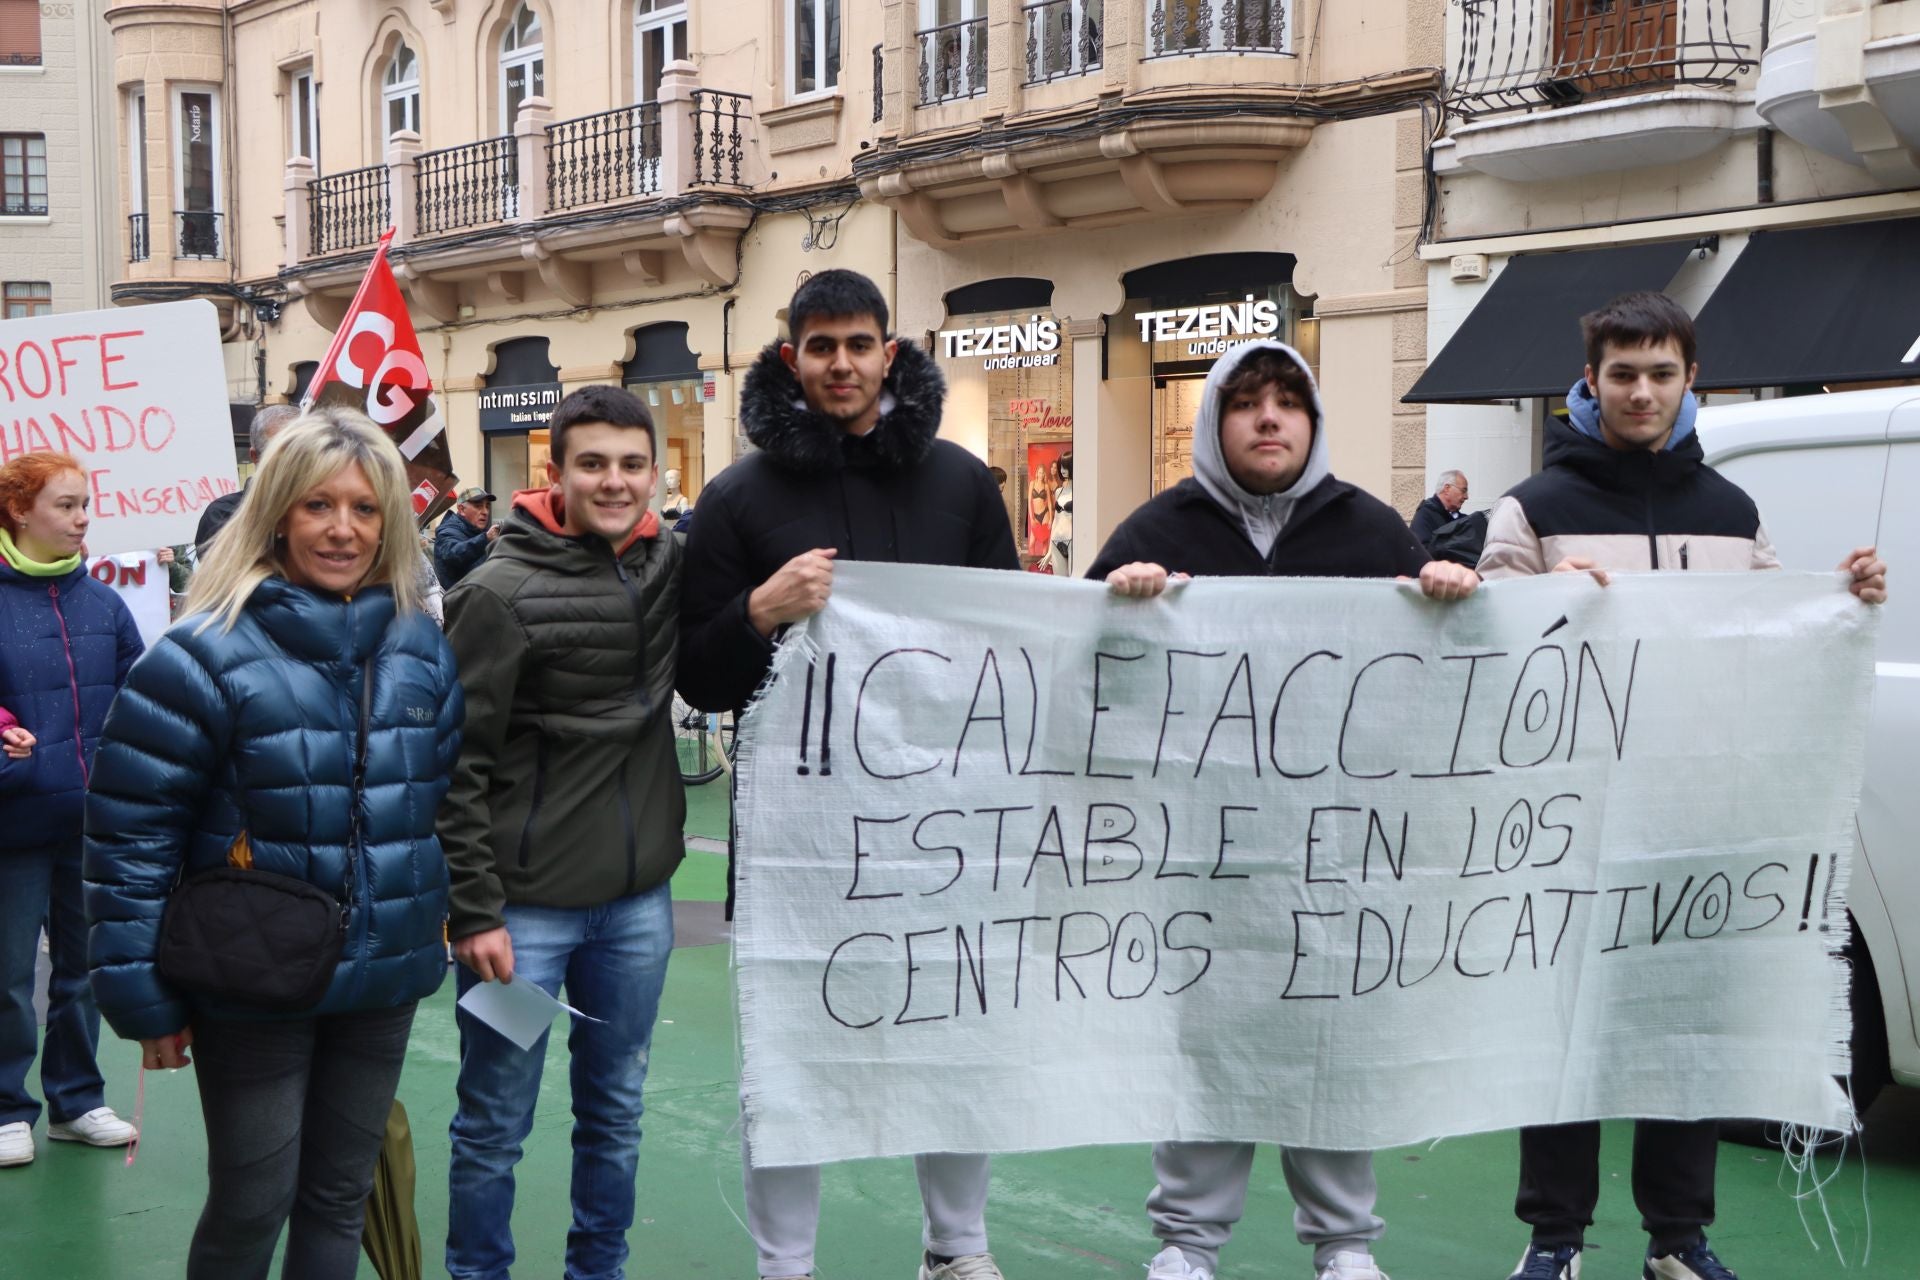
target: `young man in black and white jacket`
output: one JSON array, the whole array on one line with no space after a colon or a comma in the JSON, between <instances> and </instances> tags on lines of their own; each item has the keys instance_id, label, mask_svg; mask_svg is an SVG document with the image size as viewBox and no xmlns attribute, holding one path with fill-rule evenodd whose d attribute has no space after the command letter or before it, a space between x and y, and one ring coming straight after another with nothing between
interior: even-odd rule
<instances>
[{"instance_id":1,"label":"young man in black and white jacket","mask_svg":"<svg viewBox=\"0 0 1920 1280\"><path fill-rule=\"evenodd\" d=\"M1568 419L1548 422L1544 469L1515 487L1495 504L1479 569L1488 580L1554 572L1589 572L1604 586L1612 573L1682 570L1731 572L1780 568L1754 502L1742 489L1707 466L1693 423L1697 407L1691 387L1698 369L1693 321L1683 308L1661 293L1624 294L1582 319L1588 366L1567 395ZM1642 1280L1737 1280L1706 1241L1705 1229L1714 1219L1718 1122L1641 1119L1634 1125L1632 1191L1649 1239ZM1522 1129L1516 1215L1531 1228L1531 1241L1509 1280L1579 1280L1583 1238L1598 1203L1600 1124L1594 1121ZM1861 547L1840 564L1862 602L1886 600L1885 567L1872 547Z\"/></svg>"}]
</instances>

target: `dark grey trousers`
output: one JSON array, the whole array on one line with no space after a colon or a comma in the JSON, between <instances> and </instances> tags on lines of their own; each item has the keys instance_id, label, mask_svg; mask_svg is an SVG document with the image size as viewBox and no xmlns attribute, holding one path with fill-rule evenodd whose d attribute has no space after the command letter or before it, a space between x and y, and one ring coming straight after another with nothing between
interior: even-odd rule
<instances>
[{"instance_id":1,"label":"dark grey trousers","mask_svg":"<svg viewBox=\"0 0 1920 1280\"><path fill-rule=\"evenodd\" d=\"M365 1206L401 1070L415 1007L411 1002L399 1008L279 1022L200 1019L195 1022L192 1052L208 1141L209 1195L191 1243L187 1280L265 1280L282 1226L290 1223L282 1280L352 1280L356 1273Z\"/></svg>"}]
</instances>

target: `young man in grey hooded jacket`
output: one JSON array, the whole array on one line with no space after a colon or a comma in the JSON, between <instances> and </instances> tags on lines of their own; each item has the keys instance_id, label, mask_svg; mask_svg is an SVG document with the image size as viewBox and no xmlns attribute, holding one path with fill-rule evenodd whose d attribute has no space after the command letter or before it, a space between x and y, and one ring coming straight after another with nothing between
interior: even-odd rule
<instances>
[{"instance_id":1,"label":"young man in grey hooded jacket","mask_svg":"<svg viewBox=\"0 0 1920 1280\"><path fill-rule=\"evenodd\" d=\"M1232 347L1211 368L1194 424L1193 475L1131 513L1108 540L1088 573L1128 596L1156 596L1175 580L1193 576L1417 577L1428 597L1464 599L1479 583L1473 569L1430 559L1393 508L1330 473L1325 412L1310 372L1296 351L1277 341L1256 341ZM1213 1280L1220 1251L1245 1209L1254 1146L1235 1142L1162 1142L1152 1152L1157 1185L1146 1203L1153 1230L1164 1246L1148 1265L1148 1280ZM1370 1253L1386 1226L1374 1212L1376 1189L1371 1152L1285 1149L1281 1165L1295 1204L1296 1234L1313 1249L1317 1280L1386 1280Z\"/></svg>"}]
</instances>

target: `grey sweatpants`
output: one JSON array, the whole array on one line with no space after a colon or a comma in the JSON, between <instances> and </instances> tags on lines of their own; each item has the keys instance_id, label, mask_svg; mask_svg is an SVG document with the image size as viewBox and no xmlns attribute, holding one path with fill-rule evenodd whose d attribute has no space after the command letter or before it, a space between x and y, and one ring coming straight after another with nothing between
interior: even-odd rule
<instances>
[{"instance_id":1,"label":"grey sweatpants","mask_svg":"<svg viewBox=\"0 0 1920 1280\"><path fill-rule=\"evenodd\" d=\"M1217 1272L1219 1254L1245 1209L1254 1150L1253 1143L1162 1142L1152 1148L1156 1185L1146 1204L1155 1237L1179 1249L1191 1263ZM1369 1244L1384 1235L1385 1223L1373 1213L1377 1192L1371 1153L1283 1148L1282 1169L1295 1205L1294 1225L1300 1242L1314 1246L1314 1266L1325 1267L1339 1251L1370 1253Z\"/></svg>"},{"instance_id":2,"label":"grey sweatpants","mask_svg":"<svg viewBox=\"0 0 1920 1280\"><path fill-rule=\"evenodd\" d=\"M813 1272L820 1205L820 1166L755 1167L743 1124L742 1145L747 1223L756 1245L760 1277L807 1276ZM991 1163L988 1155L941 1153L914 1157L923 1203L923 1246L936 1255L957 1257L988 1252L985 1217Z\"/></svg>"}]
</instances>

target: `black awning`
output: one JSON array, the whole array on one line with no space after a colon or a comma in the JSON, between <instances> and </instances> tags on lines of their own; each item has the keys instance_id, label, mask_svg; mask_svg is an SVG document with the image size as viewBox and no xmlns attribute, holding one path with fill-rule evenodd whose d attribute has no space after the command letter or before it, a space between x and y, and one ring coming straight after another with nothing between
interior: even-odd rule
<instances>
[{"instance_id":1,"label":"black awning","mask_svg":"<svg viewBox=\"0 0 1920 1280\"><path fill-rule=\"evenodd\" d=\"M1579 318L1622 293L1665 289L1695 242L1688 240L1515 256L1403 399L1407 403L1461 402L1561 396L1578 380L1585 365Z\"/></svg>"},{"instance_id":2,"label":"black awning","mask_svg":"<svg viewBox=\"0 0 1920 1280\"><path fill-rule=\"evenodd\" d=\"M1893 220L1756 232L1698 316L1699 390L1920 378L1920 217Z\"/></svg>"}]
</instances>

